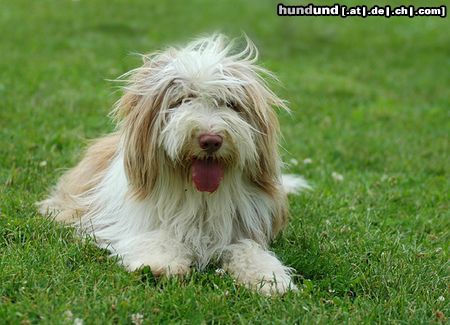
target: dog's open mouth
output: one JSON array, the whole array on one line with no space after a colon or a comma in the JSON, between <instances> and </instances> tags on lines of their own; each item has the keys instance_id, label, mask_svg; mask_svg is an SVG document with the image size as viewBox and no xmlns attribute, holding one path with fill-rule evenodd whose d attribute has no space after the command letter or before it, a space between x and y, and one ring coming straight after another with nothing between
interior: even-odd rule
<instances>
[{"instance_id":1,"label":"dog's open mouth","mask_svg":"<svg viewBox=\"0 0 450 325\"><path fill-rule=\"evenodd\" d=\"M203 159L198 159L194 158L191 167L192 179L195 186L198 191L211 193L217 190L223 178L224 174L224 169L222 164L218 161L210 157Z\"/></svg>"}]
</instances>

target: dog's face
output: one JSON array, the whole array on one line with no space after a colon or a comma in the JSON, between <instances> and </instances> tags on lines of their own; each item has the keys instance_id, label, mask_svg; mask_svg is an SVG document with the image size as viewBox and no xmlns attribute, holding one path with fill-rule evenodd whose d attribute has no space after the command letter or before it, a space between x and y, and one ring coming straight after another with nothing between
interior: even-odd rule
<instances>
[{"instance_id":1,"label":"dog's face","mask_svg":"<svg viewBox=\"0 0 450 325\"><path fill-rule=\"evenodd\" d=\"M233 98L218 98L216 93L207 94L208 85L197 84L198 93L181 95L179 102L167 110L167 117L161 133L160 144L169 158L174 162L182 166L190 166L192 180L195 186L199 191L214 192L218 187L224 175L225 169L234 168L244 168L249 165L254 165L258 158L253 127L239 112L239 106L232 102ZM198 86L204 86L205 92ZM181 88L186 87L181 84Z\"/></svg>"},{"instance_id":2,"label":"dog's face","mask_svg":"<svg viewBox=\"0 0 450 325\"><path fill-rule=\"evenodd\" d=\"M121 120L120 129L123 133L125 162L127 175L137 194L142 198L150 193L162 168L171 168L180 177L186 177L198 191L211 193L216 191L224 177L228 177L234 172L238 172L270 194L279 176L279 163L277 145L278 122L272 106L285 107L284 103L268 88L261 74L268 75L267 71L255 65L257 54L256 48L248 39L245 48L237 53L232 42L226 42L224 38L218 35L198 40L183 48L173 48L144 57L144 66L125 74L130 77L125 94L118 103L115 113Z\"/></svg>"}]
</instances>

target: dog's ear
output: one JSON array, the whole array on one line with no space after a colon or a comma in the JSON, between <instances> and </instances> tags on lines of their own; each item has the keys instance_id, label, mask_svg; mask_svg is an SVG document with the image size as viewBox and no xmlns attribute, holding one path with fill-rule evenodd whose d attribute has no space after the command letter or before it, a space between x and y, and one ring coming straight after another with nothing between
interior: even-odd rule
<instances>
[{"instance_id":1,"label":"dog's ear","mask_svg":"<svg viewBox=\"0 0 450 325\"><path fill-rule=\"evenodd\" d=\"M273 111L271 109L266 112L265 118L260 118L256 117L254 121L255 127L258 131L255 135L255 140L258 153L258 157L257 168L252 170L253 181L262 189L271 196L277 191L277 178L280 173L280 160L278 150L278 121Z\"/></svg>"},{"instance_id":2,"label":"dog's ear","mask_svg":"<svg viewBox=\"0 0 450 325\"><path fill-rule=\"evenodd\" d=\"M164 53L144 57L144 65L128 73L129 80L124 89L125 93L117 103L113 113L118 122L120 132L122 136L122 143L126 175L132 189L132 195L140 199L145 198L152 190L165 155L159 152L158 138L164 123L164 114L161 114L162 106L165 101L167 92L174 81L166 77L161 77L161 72L168 63L169 56Z\"/></svg>"},{"instance_id":3,"label":"dog's ear","mask_svg":"<svg viewBox=\"0 0 450 325\"><path fill-rule=\"evenodd\" d=\"M274 237L287 223L289 216L287 200L281 185L281 166L282 164L278 149L279 137L279 124L278 119L273 107L278 107L282 109L288 110L284 102L269 89L262 79L255 78L257 82L243 86L247 99L248 105L252 109L242 113L247 114L247 119L257 131L255 134L255 141L258 157L257 156L256 166L249 166L248 172L251 178L252 182L272 198L276 206L274 207L272 225L272 236Z\"/></svg>"},{"instance_id":4,"label":"dog's ear","mask_svg":"<svg viewBox=\"0 0 450 325\"><path fill-rule=\"evenodd\" d=\"M288 221L289 213L287 206L287 200L281 188L280 180L281 174L281 161L278 150L278 120L274 112L271 108L266 115L267 121L257 120L259 133L256 136L256 142L258 150L258 159L259 163L253 174L253 182L257 184L262 190L272 197L275 204L272 222L272 236L275 237L284 227Z\"/></svg>"},{"instance_id":5,"label":"dog's ear","mask_svg":"<svg viewBox=\"0 0 450 325\"><path fill-rule=\"evenodd\" d=\"M243 86L247 99L247 108L242 113L246 115L246 118L255 129L255 142L257 149L258 158L256 162L256 166L251 166L249 171L253 182L265 192L272 197L279 189L279 178L281 174L281 161L278 150L279 128L278 118L272 106L276 106L286 108L284 102L280 99L261 82L258 78L254 78L255 82L252 84L247 84Z\"/></svg>"},{"instance_id":6,"label":"dog's ear","mask_svg":"<svg viewBox=\"0 0 450 325\"><path fill-rule=\"evenodd\" d=\"M122 128L122 136L124 155L124 165L128 180L131 186L133 196L142 199L146 197L153 188L159 168L158 153L157 154L158 146L157 140L159 131L157 117L158 117L159 109L157 102L148 100L141 99L138 103L129 113L125 119Z\"/></svg>"},{"instance_id":7,"label":"dog's ear","mask_svg":"<svg viewBox=\"0 0 450 325\"><path fill-rule=\"evenodd\" d=\"M277 116L270 107L266 112L264 119L256 118L257 127L259 131L256 135L256 142L258 153L258 166L252 171L253 182L266 193L273 198L275 204L272 223L272 236L275 237L278 232L283 229L287 222L289 215L286 198L281 187L281 161L278 150L278 136L279 128Z\"/></svg>"},{"instance_id":8,"label":"dog's ear","mask_svg":"<svg viewBox=\"0 0 450 325\"><path fill-rule=\"evenodd\" d=\"M115 107L115 108L111 114L116 121L120 121L129 115L129 114L138 103L141 98L141 96L128 91L126 91L120 99L116 102Z\"/></svg>"}]
</instances>

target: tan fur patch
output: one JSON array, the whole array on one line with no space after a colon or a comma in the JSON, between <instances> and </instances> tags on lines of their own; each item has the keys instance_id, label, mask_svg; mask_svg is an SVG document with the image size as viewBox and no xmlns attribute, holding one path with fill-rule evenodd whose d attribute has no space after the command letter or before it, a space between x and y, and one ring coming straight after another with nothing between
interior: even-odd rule
<instances>
[{"instance_id":1,"label":"tan fur patch","mask_svg":"<svg viewBox=\"0 0 450 325\"><path fill-rule=\"evenodd\" d=\"M84 214L85 207L80 205L75 198L84 194L96 186L103 176L111 160L114 156L117 150L119 141L119 134L113 133L102 138L96 139L87 150L83 158L78 165L66 172L61 178L52 193L48 199L38 203L40 207L41 212L46 213L47 211L53 213L57 221L69 223L75 221Z\"/></svg>"}]
</instances>

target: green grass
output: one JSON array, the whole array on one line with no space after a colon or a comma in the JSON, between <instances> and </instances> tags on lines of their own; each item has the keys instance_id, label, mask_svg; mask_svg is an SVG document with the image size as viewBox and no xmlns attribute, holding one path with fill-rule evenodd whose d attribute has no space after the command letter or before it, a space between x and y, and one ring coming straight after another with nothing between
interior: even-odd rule
<instances>
[{"instance_id":1,"label":"green grass","mask_svg":"<svg viewBox=\"0 0 450 325\"><path fill-rule=\"evenodd\" d=\"M326 323L330 322L367 323L419 323L446 322L450 316L449 269L450 218L449 214L450 44L448 19L434 18L280 18L275 15L276 1L105 1L31 1L2 1L0 7L0 323L63 323L67 311L88 323L131 323L133 313L144 314L144 322L219 323ZM39 217L33 203L44 197L64 169L75 164L88 139L102 135L114 127L105 116L120 93L107 81L140 64L139 59L129 53L150 51L218 29L232 36L239 36L243 30L259 45L263 64L280 76L284 86L275 86L276 91L290 101L293 114L280 113L285 161L296 159L299 163L290 167L290 172L300 173L313 183L315 190L300 197L291 197L292 223L272 247L283 261L297 270L295 279L302 292L274 298L262 297L234 284L229 277L216 275L212 265L206 272L193 274L183 279L154 280L148 270L129 274L89 241L77 238L72 231ZM343 174L343 181L335 181L332 172ZM313 159L311 164L302 164L305 158Z\"/></svg>"}]
</instances>

